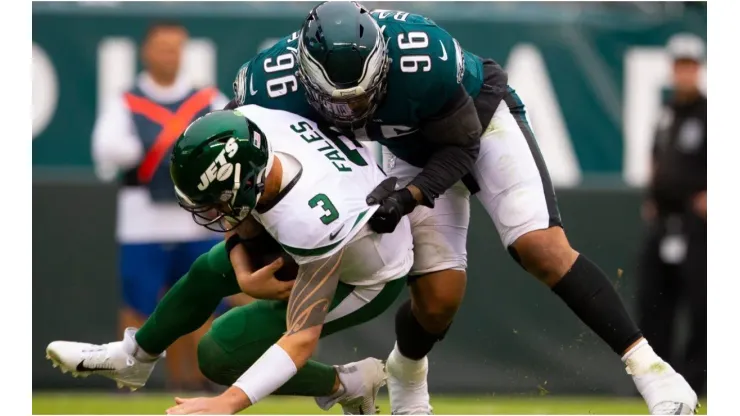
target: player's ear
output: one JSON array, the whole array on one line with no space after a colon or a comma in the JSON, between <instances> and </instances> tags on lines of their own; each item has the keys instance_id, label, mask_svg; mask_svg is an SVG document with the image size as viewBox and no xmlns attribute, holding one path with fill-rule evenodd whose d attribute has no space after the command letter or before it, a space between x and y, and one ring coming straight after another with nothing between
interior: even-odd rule
<instances>
[{"instance_id":1,"label":"player's ear","mask_svg":"<svg viewBox=\"0 0 740 416\"><path fill-rule=\"evenodd\" d=\"M397 181L397 177L389 177L384 180L377 186L373 189L366 199L366 203L369 205L373 205L378 204L392 193L394 192L396 187Z\"/></svg>"}]
</instances>

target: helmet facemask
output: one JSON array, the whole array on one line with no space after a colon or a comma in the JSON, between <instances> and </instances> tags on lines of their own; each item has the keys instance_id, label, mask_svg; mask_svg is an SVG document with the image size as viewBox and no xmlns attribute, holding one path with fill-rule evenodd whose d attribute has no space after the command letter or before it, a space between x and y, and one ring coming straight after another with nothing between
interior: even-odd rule
<instances>
[{"instance_id":1,"label":"helmet facemask","mask_svg":"<svg viewBox=\"0 0 740 416\"><path fill-rule=\"evenodd\" d=\"M222 192L219 201L195 202L176 187L175 190L180 207L190 212L195 223L212 231L221 232L226 232L234 230L247 218L258 201L264 187L263 183L254 184L254 177L247 179L243 187L239 179L235 179L232 190ZM235 174L239 172L241 168L240 164L235 164Z\"/></svg>"},{"instance_id":2,"label":"helmet facemask","mask_svg":"<svg viewBox=\"0 0 740 416\"><path fill-rule=\"evenodd\" d=\"M256 206L264 190L264 183L274 160L270 143L265 140L267 149L267 163L263 165L245 160L238 161L234 160L232 173L225 172L224 175L228 175L230 183L218 179L210 178L209 184L213 184L219 181L219 186L209 191L205 179L201 175L201 182L196 191L192 187L191 196L187 195L184 191L175 185L175 191L179 205L191 214L195 223L212 231L221 232L233 231L248 217ZM221 165L217 173L211 173L211 176L220 175L225 166ZM254 131L254 135L259 138L261 133ZM229 142L237 139L229 138ZM249 177L245 172L252 173ZM226 148L230 145L227 141Z\"/></svg>"}]
</instances>

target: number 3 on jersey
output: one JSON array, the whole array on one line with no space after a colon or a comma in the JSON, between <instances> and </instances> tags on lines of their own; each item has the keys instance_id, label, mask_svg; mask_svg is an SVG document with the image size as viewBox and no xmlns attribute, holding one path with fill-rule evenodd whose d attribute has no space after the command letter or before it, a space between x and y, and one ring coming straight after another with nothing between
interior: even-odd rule
<instances>
[{"instance_id":1,"label":"number 3 on jersey","mask_svg":"<svg viewBox=\"0 0 740 416\"><path fill-rule=\"evenodd\" d=\"M323 214L320 218L323 224L327 225L333 222L339 218L339 214L336 208L329 198L324 193L319 193L310 199L308 202L309 207L313 209L318 208L322 211Z\"/></svg>"}]
</instances>

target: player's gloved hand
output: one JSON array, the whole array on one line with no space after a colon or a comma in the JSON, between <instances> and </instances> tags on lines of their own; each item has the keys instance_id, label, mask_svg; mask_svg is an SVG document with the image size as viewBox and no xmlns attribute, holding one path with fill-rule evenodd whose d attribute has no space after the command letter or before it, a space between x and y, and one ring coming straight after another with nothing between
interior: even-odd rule
<instances>
[{"instance_id":1,"label":"player's gloved hand","mask_svg":"<svg viewBox=\"0 0 740 416\"><path fill-rule=\"evenodd\" d=\"M389 233L393 232L403 216L409 214L416 207L417 203L411 192L406 188L395 190L397 178L391 177L382 182L370 193L366 199L368 205L380 204L380 208L376 211L369 221L370 228L377 233Z\"/></svg>"},{"instance_id":2,"label":"player's gloved hand","mask_svg":"<svg viewBox=\"0 0 740 416\"><path fill-rule=\"evenodd\" d=\"M389 196L396 191L397 177L389 177L384 180L372 190L370 194L366 198L366 202L368 205L372 205L379 204L383 200Z\"/></svg>"}]
</instances>

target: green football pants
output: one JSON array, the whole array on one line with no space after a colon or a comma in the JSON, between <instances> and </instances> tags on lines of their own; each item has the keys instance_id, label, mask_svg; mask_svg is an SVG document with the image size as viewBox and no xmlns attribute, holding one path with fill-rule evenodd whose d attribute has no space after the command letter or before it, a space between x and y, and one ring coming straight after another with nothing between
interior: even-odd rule
<instances>
[{"instance_id":1,"label":"green football pants","mask_svg":"<svg viewBox=\"0 0 740 416\"><path fill-rule=\"evenodd\" d=\"M266 350L280 339L286 330L286 316L287 302L279 301L257 300L245 306L234 308L214 321L211 329L201 340L198 347L198 359L200 368L204 375L214 382L223 385L230 385L248 369ZM406 278L401 278L387 283L370 286L357 287L340 282L337 289L321 333L322 337L369 321L378 316L391 306L398 296L404 290ZM312 372L319 373L319 367L327 367L315 362L311 361L274 394L299 395L324 395L325 391L312 392ZM222 243L213 247L209 255L211 267L214 274L234 274Z\"/></svg>"}]
</instances>

